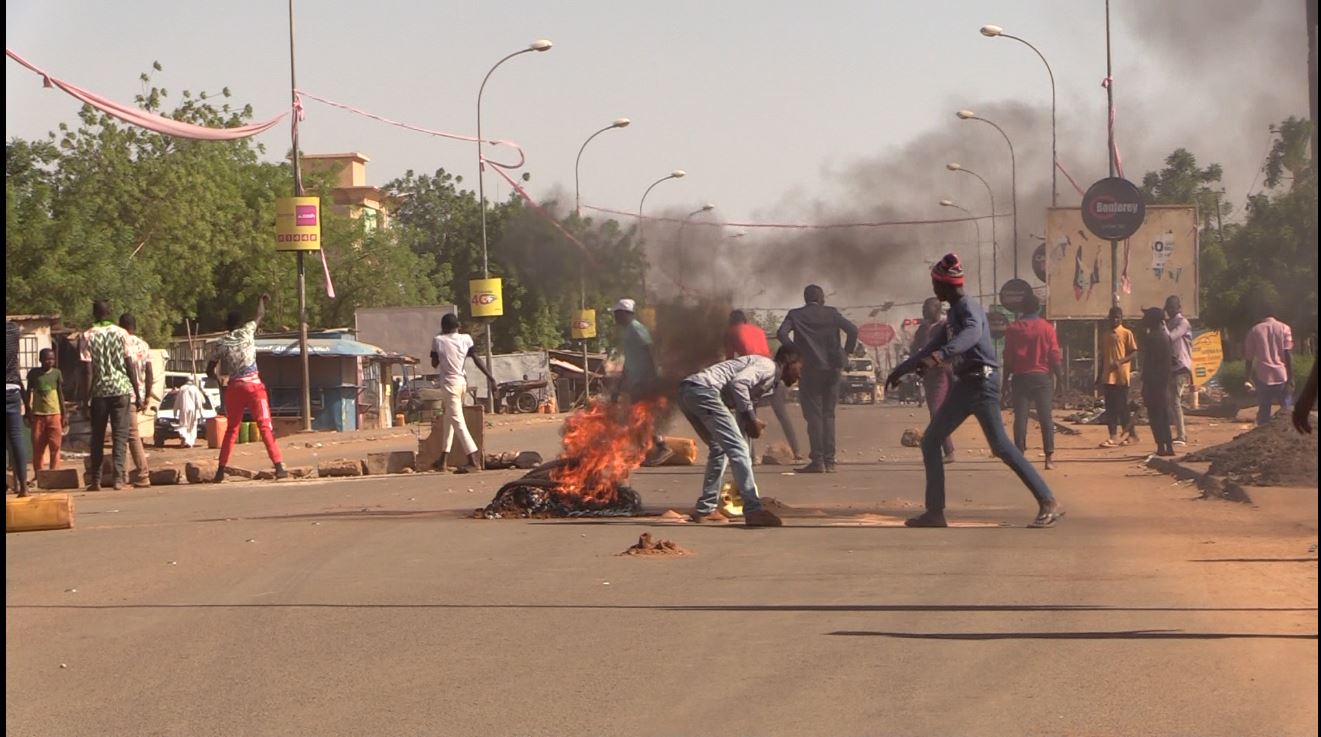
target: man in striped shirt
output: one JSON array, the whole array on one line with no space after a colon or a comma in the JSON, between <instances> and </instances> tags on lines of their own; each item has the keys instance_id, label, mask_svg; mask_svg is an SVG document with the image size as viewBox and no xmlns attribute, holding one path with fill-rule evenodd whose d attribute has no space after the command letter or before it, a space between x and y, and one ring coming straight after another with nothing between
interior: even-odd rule
<instances>
[{"instance_id":1,"label":"man in striped shirt","mask_svg":"<svg viewBox=\"0 0 1321 737\"><path fill-rule=\"evenodd\" d=\"M107 422L111 427L113 468L112 488L119 490L125 483L125 457L130 434L131 412L142 408L142 398L138 386L136 369L128 354L128 333L110 320L111 310L108 301L100 300L93 303L93 326L83 333L80 353L89 377L89 410L91 422L91 467L87 481L88 491L101 489L101 477Z\"/></svg>"}]
</instances>

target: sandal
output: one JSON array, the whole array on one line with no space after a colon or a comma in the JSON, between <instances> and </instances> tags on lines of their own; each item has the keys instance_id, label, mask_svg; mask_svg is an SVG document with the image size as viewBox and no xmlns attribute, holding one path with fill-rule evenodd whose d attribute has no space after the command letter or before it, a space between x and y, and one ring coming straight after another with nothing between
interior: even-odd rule
<instances>
[{"instance_id":1,"label":"sandal","mask_svg":"<svg viewBox=\"0 0 1321 737\"><path fill-rule=\"evenodd\" d=\"M1108 439L1097 446L1100 448L1114 448L1119 446L1120 444L1113 439Z\"/></svg>"}]
</instances>

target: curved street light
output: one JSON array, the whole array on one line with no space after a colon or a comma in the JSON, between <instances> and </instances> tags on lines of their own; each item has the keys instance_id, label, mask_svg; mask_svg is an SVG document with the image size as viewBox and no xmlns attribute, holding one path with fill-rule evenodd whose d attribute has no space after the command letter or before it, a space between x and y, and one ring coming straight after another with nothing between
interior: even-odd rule
<instances>
[{"instance_id":1,"label":"curved street light","mask_svg":"<svg viewBox=\"0 0 1321 737\"><path fill-rule=\"evenodd\" d=\"M588 144L597 136L605 132L616 129L621 129L627 127L631 124L631 120L626 117L622 117L615 120L609 125L598 130L586 139L580 148L575 161L575 213L581 219L580 190L580 179L579 172L581 159L584 151Z\"/></svg>"},{"instance_id":2,"label":"curved street light","mask_svg":"<svg viewBox=\"0 0 1321 737\"><path fill-rule=\"evenodd\" d=\"M482 99L487 82L496 69L508 60L525 53L548 51L552 46L552 41L541 39L532 42L525 48L507 55L494 64L482 79L477 99L477 146L479 170L478 175L479 199L481 215L481 233L483 278L489 278L489 270L486 203L484 195L484 165L481 117ZM487 366L491 365L492 355L491 322L486 321L486 356ZM494 396L488 396L488 411L494 411Z\"/></svg>"},{"instance_id":3,"label":"curved street light","mask_svg":"<svg viewBox=\"0 0 1321 737\"><path fill-rule=\"evenodd\" d=\"M987 191L991 212L992 252L993 284L998 284L998 245L995 203L993 190L985 178L976 172L966 168L955 162L951 162L946 165L946 169L952 172L969 174L979 180Z\"/></svg>"},{"instance_id":4,"label":"curved street light","mask_svg":"<svg viewBox=\"0 0 1321 737\"><path fill-rule=\"evenodd\" d=\"M1057 149L1056 108L1056 85L1053 70L1044 55L1034 45L1022 38L1005 32L1000 26L987 24L981 27L980 32L983 36L991 38L1000 37L1011 39L1020 42L1035 52L1045 66L1050 80L1052 104L1051 112L1052 156L1051 176L1052 188L1052 207L1057 206L1057 197L1058 193L1057 184L1058 164Z\"/></svg>"},{"instance_id":5,"label":"curved street light","mask_svg":"<svg viewBox=\"0 0 1321 737\"><path fill-rule=\"evenodd\" d=\"M1011 159L1011 206L1013 222L1013 255L1014 259L1013 268L1014 278L1018 278L1018 228L1017 205L1016 170L1016 158L1012 142L1003 129L991 120L976 115L973 111L964 109L956 112L956 117L962 120L973 120L983 122L995 128L1002 136L1008 145ZM998 283L992 287L998 289Z\"/></svg>"},{"instance_id":6,"label":"curved street light","mask_svg":"<svg viewBox=\"0 0 1321 737\"><path fill-rule=\"evenodd\" d=\"M677 282L681 290L685 290L686 255L686 251L683 238L684 230L691 219L696 216L714 209L714 204L710 203L706 203L701 207L688 214L684 219L680 226L676 240L677 249L679 257L678 274Z\"/></svg>"},{"instance_id":7,"label":"curved street light","mask_svg":"<svg viewBox=\"0 0 1321 737\"><path fill-rule=\"evenodd\" d=\"M643 233L643 210L646 199L654 187L665 181L686 177L686 171L682 169L675 169L668 175L657 180L647 187L639 203L637 230L639 248L642 252L645 261L646 254ZM644 266L642 277L642 288L644 303L647 299L646 276L649 264Z\"/></svg>"},{"instance_id":8,"label":"curved street light","mask_svg":"<svg viewBox=\"0 0 1321 737\"><path fill-rule=\"evenodd\" d=\"M983 267L982 264L982 248L980 234L980 222L969 210L949 199L943 199L939 201L939 205L943 207L947 207L956 209L968 215L975 227L976 240L978 279L978 300L982 299L984 295L984 290L982 276Z\"/></svg>"}]
</instances>

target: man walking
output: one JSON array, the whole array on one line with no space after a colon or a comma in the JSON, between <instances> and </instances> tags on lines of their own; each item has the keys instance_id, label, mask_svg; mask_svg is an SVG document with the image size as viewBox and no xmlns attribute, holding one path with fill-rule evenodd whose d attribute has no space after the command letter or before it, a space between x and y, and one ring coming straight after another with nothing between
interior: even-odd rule
<instances>
[{"instance_id":1,"label":"man walking","mask_svg":"<svg viewBox=\"0 0 1321 737\"><path fill-rule=\"evenodd\" d=\"M140 432L141 415L147 411L154 382L154 370L150 355L150 348L146 341L136 335L137 326L135 317L130 313L123 313L119 320L119 325L127 335L126 341L129 361L133 364L135 370L137 395L143 398L143 403L136 412L131 413L130 422L129 448L135 468L134 486L145 487L150 485L150 473L147 459Z\"/></svg>"},{"instance_id":2,"label":"man walking","mask_svg":"<svg viewBox=\"0 0 1321 737\"><path fill-rule=\"evenodd\" d=\"M1117 306L1111 308L1108 315L1109 327L1100 334L1098 377L1096 382L1102 386L1109 436L1107 440L1101 443L1101 447L1110 448L1128 444L1137 438L1130 430L1130 416L1128 395L1133 361L1137 359L1138 349L1134 334L1123 326L1123 310ZM1117 433L1123 428L1128 434L1122 441Z\"/></svg>"},{"instance_id":3,"label":"man walking","mask_svg":"<svg viewBox=\"0 0 1321 737\"><path fill-rule=\"evenodd\" d=\"M110 320L110 306L104 299L93 303L93 326L83 333L81 356L90 375L89 381L91 433L90 468L87 487L91 491L100 490L106 428L109 422L112 439L113 478L112 489L119 490L125 483L125 455L131 431L130 426L133 412L142 408L142 398L138 388L136 369L128 354L128 334Z\"/></svg>"},{"instance_id":4,"label":"man walking","mask_svg":"<svg viewBox=\"0 0 1321 737\"><path fill-rule=\"evenodd\" d=\"M60 454L64 429L67 425L65 421L62 373L55 365L55 355L53 349L45 348L39 352L40 366L31 370L27 377L27 396L33 444L33 469L38 471L43 469L43 457L49 451L50 469L55 470L59 468Z\"/></svg>"},{"instance_id":5,"label":"man walking","mask_svg":"<svg viewBox=\"0 0 1321 737\"><path fill-rule=\"evenodd\" d=\"M951 366L955 379L948 397L925 432L921 444L926 477L925 512L904 522L908 527L945 527L945 478L941 450L944 440L971 415L976 417L994 455L1007 465L1027 487L1039 504L1038 514L1028 527L1040 528L1054 526L1063 513L1044 481L1009 439L1004 430L1000 406L1000 374L986 315L981 305L964 294L964 275L959 257L951 252L935 264L931 272L934 295L951 306L944 330L936 333L928 344L892 371L885 382L889 388L896 387L903 376L915 370L929 370L947 364Z\"/></svg>"},{"instance_id":6,"label":"man walking","mask_svg":"<svg viewBox=\"0 0 1321 737\"><path fill-rule=\"evenodd\" d=\"M1285 411L1292 408L1293 371L1291 353L1293 347L1292 332L1288 325L1276 319L1268 306L1262 313L1264 318L1250 330L1245 341L1245 375L1255 388L1258 401L1256 424L1261 425L1270 422L1272 406L1278 403Z\"/></svg>"},{"instance_id":7,"label":"man walking","mask_svg":"<svg viewBox=\"0 0 1321 737\"><path fill-rule=\"evenodd\" d=\"M1192 343L1193 339L1191 323L1181 313L1181 300L1177 295L1171 295L1166 300L1164 310L1171 345L1173 368L1169 384L1169 405L1171 420L1174 427L1173 445L1187 445L1187 435L1182 400L1183 393L1192 385Z\"/></svg>"},{"instance_id":8,"label":"man walking","mask_svg":"<svg viewBox=\"0 0 1321 737\"><path fill-rule=\"evenodd\" d=\"M29 490L28 486L26 448L24 440L25 429L24 412L30 411L19 368L20 338L20 329L14 321L6 320L6 420L7 456L9 463L12 467L18 496L23 497L28 496Z\"/></svg>"},{"instance_id":9,"label":"man walking","mask_svg":"<svg viewBox=\"0 0 1321 737\"><path fill-rule=\"evenodd\" d=\"M613 314L617 329L617 336L624 359L622 374L612 394L612 402L618 404L622 396L629 403L651 398L658 393L658 379L659 373L653 350L652 336L646 326L635 317L635 300L622 298L613 306ZM642 465L648 467L661 465L672 456L673 452L666 444L663 436L658 433L652 439L653 445Z\"/></svg>"},{"instance_id":10,"label":"man walking","mask_svg":"<svg viewBox=\"0 0 1321 737\"><path fill-rule=\"evenodd\" d=\"M760 355L768 358L772 357L765 331L755 325L750 324L743 310L733 310L730 315L730 322L725 339L725 359L751 355ZM770 396L770 403L785 436L787 442L796 461L801 458L798 438L787 409L787 389L783 383L777 383L775 389Z\"/></svg>"},{"instance_id":11,"label":"man walking","mask_svg":"<svg viewBox=\"0 0 1321 737\"><path fill-rule=\"evenodd\" d=\"M205 373L224 385L224 406L227 425L221 444L217 471L213 481L219 483L224 481L226 467L231 455L246 412L251 416L258 426L263 443L274 466L276 480L288 477L282 461L282 454L274 436L269 401L266 389L259 375L256 360L255 334L260 322L264 317L269 295L262 294L253 320L243 323L240 312L232 311L226 317L227 333L216 343Z\"/></svg>"},{"instance_id":12,"label":"man walking","mask_svg":"<svg viewBox=\"0 0 1321 737\"><path fill-rule=\"evenodd\" d=\"M1156 456L1174 456L1169 405L1170 399L1169 385L1174 368L1172 349L1164 312L1161 308L1147 308L1144 312L1141 324L1143 336L1138 352L1142 355L1142 370L1141 374L1143 402L1147 409L1149 422L1156 445Z\"/></svg>"},{"instance_id":13,"label":"man walking","mask_svg":"<svg viewBox=\"0 0 1321 737\"><path fill-rule=\"evenodd\" d=\"M823 288L810 284L804 291L805 306L790 310L776 333L781 344L793 346L802 359L803 365L799 399L807 425L810 449L809 464L796 470L801 473L835 472L836 456L835 412L838 400L840 379L847 355L851 355L857 344L858 329L835 308L825 306ZM845 335L845 345L841 348L840 333Z\"/></svg>"},{"instance_id":14,"label":"man walking","mask_svg":"<svg viewBox=\"0 0 1321 737\"><path fill-rule=\"evenodd\" d=\"M1054 326L1040 316L1040 300L1033 294L1026 297L1023 303L1021 316L1008 326L1004 341L1004 371L1008 378L1012 405L1014 412L1014 443L1020 452L1026 452L1030 409L1035 407L1041 429L1046 471L1053 469L1054 437L1052 410L1054 376L1059 372L1062 362L1062 355Z\"/></svg>"},{"instance_id":15,"label":"man walking","mask_svg":"<svg viewBox=\"0 0 1321 737\"><path fill-rule=\"evenodd\" d=\"M925 399L930 418L934 419L936 413L946 400L953 378L948 365L942 365L923 372L921 377ZM925 300L922 307L922 320L915 332L909 351L909 355L915 354L927 345L934 334L945 329L945 322L942 316L941 301L933 296ZM947 437L942 445L945 463L953 462L955 449L951 436Z\"/></svg>"},{"instance_id":16,"label":"man walking","mask_svg":"<svg viewBox=\"0 0 1321 737\"><path fill-rule=\"evenodd\" d=\"M776 383L792 385L799 379L801 361L794 348L784 345L779 348L774 360L758 355L745 356L718 363L685 379L678 390L680 408L699 436L708 445L708 456L701 493L691 517L694 522L723 522L727 519L717 511L721 483L727 466L732 466L734 481L742 499L745 525L752 527L777 527L783 524L777 515L763 508L756 485L746 436L756 439L766 425L758 420L755 410L756 401L774 391Z\"/></svg>"},{"instance_id":17,"label":"man walking","mask_svg":"<svg viewBox=\"0 0 1321 737\"><path fill-rule=\"evenodd\" d=\"M466 425L464 414L464 399L467 389L465 360L471 358L488 380L490 395L495 396L495 380L489 369L481 358L470 335L459 332L460 325L457 315L449 313L443 316L441 324L442 332L434 338L431 353L431 365L438 370L443 391L442 400L444 429L442 453L439 462L443 468L456 435L467 457L467 464L456 468L457 473L469 473L481 470L484 466L478 447Z\"/></svg>"}]
</instances>

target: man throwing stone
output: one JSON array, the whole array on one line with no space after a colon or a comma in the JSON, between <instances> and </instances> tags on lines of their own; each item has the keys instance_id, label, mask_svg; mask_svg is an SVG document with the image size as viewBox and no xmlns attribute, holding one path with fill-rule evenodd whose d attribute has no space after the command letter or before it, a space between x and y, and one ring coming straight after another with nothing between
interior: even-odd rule
<instances>
[{"instance_id":1,"label":"man throwing stone","mask_svg":"<svg viewBox=\"0 0 1321 737\"><path fill-rule=\"evenodd\" d=\"M951 252L934 265L931 274L935 296L950 305L945 330L935 333L926 346L906 360L887 377L886 385L893 389L907 373L950 365L955 379L948 397L928 426L921 443L926 478L925 513L905 521L908 527L946 527L944 465L941 451L944 440L970 416L976 416L994 455L1010 467L1031 492L1039 504L1038 514L1029 527L1052 527L1063 513L1044 481L1010 440L1004 429L1000 407L1000 373L986 316L981 305L964 294L964 276L959 257Z\"/></svg>"},{"instance_id":2,"label":"man throwing stone","mask_svg":"<svg viewBox=\"0 0 1321 737\"><path fill-rule=\"evenodd\" d=\"M224 481L226 466L231 456L246 412L251 416L258 426L261 437L274 468L276 479L286 478L288 474L283 465L281 452L274 436L268 394L258 372L256 361L255 332L264 315L269 296L264 294L260 297L254 319L245 323L238 311L231 311L226 318L226 331L215 346L206 371L207 375L219 381L224 376L224 405L227 424L221 445L217 471L213 481L219 483Z\"/></svg>"},{"instance_id":3,"label":"man throwing stone","mask_svg":"<svg viewBox=\"0 0 1321 737\"><path fill-rule=\"evenodd\" d=\"M484 466L478 447L467 426L463 411L465 394L467 389L465 365L467 358L472 358L476 365L488 379L490 394L495 397L495 381L491 372L479 355L470 335L459 332L460 325L457 315L451 313L443 315L441 324L442 332L434 338L430 357L433 368L438 369L440 383L443 390L442 401L444 421L443 450L440 460L442 467L451 450L456 435L467 457L467 464L456 469L460 473L468 473L480 470Z\"/></svg>"}]
</instances>

